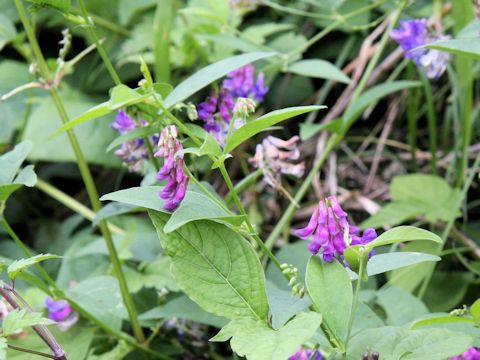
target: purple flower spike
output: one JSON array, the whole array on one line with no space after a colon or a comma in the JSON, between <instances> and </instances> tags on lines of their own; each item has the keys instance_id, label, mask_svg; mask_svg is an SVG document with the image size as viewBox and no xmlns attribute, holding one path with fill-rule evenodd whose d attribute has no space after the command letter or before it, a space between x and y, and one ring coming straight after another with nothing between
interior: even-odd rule
<instances>
[{"instance_id":1,"label":"purple flower spike","mask_svg":"<svg viewBox=\"0 0 480 360\"><path fill-rule=\"evenodd\" d=\"M293 355L288 358L288 360L307 360L311 359L316 360L323 360L322 354L318 350L306 349L302 347L300 347Z\"/></svg>"},{"instance_id":2,"label":"purple flower spike","mask_svg":"<svg viewBox=\"0 0 480 360\"><path fill-rule=\"evenodd\" d=\"M207 97L205 101L198 104L196 109L199 119L205 122L204 129L215 137L222 148L225 144L225 141L228 134L230 121L234 121L233 131L244 124L245 116L242 118L239 112L235 113L235 105L239 99L244 98L262 102L268 90L264 83L264 76L261 72L255 80L255 69L253 65L249 64L230 72L223 81L220 89L217 93L213 92Z\"/></svg>"},{"instance_id":3,"label":"purple flower spike","mask_svg":"<svg viewBox=\"0 0 480 360\"><path fill-rule=\"evenodd\" d=\"M173 211L176 210L186 195L186 191L189 179L189 177L185 175L183 167L183 147L181 143L178 139L178 133L177 128L173 125L169 125L162 130L159 141L158 150L154 155L156 157L164 157L164 163L157 175L157 179L162 180L168 180L167 184L164 187L159 193L159 197L167 202L163 208L169 211Z\"/></svg>"},{"instance_id":4,"label":"purple flower spike","mask_svg":"<svg viewBox=\"0 0 480 360\"><path fill-rule=\"evenodd\" d=\"M472 345L469 349L460 355L453 357L452 357L447 360L480 360L480 350L477 348L473 346Z\"/></svg>"},{"instance_id":5,"label":"purple flower spike","mask_svg":"<svg viewBox=\"0 0 480 360\"><path fill-rule=\"evenodd\" d=\"M365 245L377 238L375 230L370 228L365 230L362 236L360 236L358 227L351 226L348 221L346 212L342 209L335 196L331 196L326 199L319 202L318 206L312 215L307 226L295 231L296 235L305 240L313 237L308 246L309 251L315 255L321 252L324 261L331 262L337 256L342 256L347 246L356 245ZM348 243L344 242L346 237L351 238Z\"/></svg>"},{"instance_id":6,"label":"purple flower spike","mask_svg":"<svg viewBox=\"0 0 480 360\"><path fill-rule=\"evenodd\" d=\"M399 29L393 29L389 36L400 45L405 51L405 57L414 60L417 66L424 68L427 77L434 79L439 78L443 73L450 58L450 54L433 49L415 49L428 43L449 38L442 36L436 36L430 33L427 28L427 19L419 19L415 20L401 21Z\"/></svg>"}]
</instances>

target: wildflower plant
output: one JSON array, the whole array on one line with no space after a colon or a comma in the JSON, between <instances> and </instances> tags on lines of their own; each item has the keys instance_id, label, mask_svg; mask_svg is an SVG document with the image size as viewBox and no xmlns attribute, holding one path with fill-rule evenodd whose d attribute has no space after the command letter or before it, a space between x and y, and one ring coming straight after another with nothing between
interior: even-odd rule
<instances>
[{"instance_id":1,"label":"wildflower plant","mask_svg":"<svg viewBox=\"0 0 480 360\"><path fill-rule=\"evenodd\" d=\"M115 11L80 0L73 9L69 1L30 1L14 0L17 17L0 15L5 28L0 43L25 58L32 73L2 96L5 104L23 95L6 117L26 106L22 122L2 143L4 129L0 127L0 222L1 232L0 287L0 360L18 352L55 359L155 359L244 357L249 360L394 359L477 359L479 352L480 301L474 298L475 275L463 273L455 278L446 269L462 266L477 275L478 248L468 221L466 201L480 167L480 155L468 170L475 149L473 119L475 99L472 61L452 58L452 52L479 58L479 53L463 43L456 26L472 30L454 8L456 39L440 35L442 16L448 16L436 1L432 19L400 20L413 13L407 0L387 6L382 2L363 3L353 0L326 3L306 2L284 5L266 1L166 1L150 6L121 4ZM30 11L55 11L64 15L53 19L76 31L63 30L58 51L45 50L32 21ZM427 114L429 154L416 148L418 124ZM434 111L447 106L443 143L438 152ZM432 81L446 73L445 82L452 81L450 101L442 101L442 91ZM419 83L413 66L401 62L393 40L421 70ZM343 46L334 63L322 58L336 52L337 41ZM408 133L394 126L401 116L406 116ZM459 287L440 300L435 295L454 285ZM398 156L382 156L386 145L399 152ZM415 165L394 167L408 157ZM48 28L47 17L37 16L39 24ZM286 198L270 196L272 191L280 191ZM356 32L372 31L366 40ZM55 62L44 54L59 54ZM419 170L433 172L395 175ZM434 267L440 260L449 266ZM436 24L434 33L427 24Z\"/></svg>"}]
</instances>

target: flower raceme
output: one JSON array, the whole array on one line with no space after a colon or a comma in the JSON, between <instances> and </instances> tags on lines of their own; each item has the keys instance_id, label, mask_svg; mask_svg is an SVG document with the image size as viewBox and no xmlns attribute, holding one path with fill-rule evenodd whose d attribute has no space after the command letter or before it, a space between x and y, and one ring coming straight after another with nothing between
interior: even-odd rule
<instances>
[{"instance_id":1,"label":"flower raceme","mask_svg":"<svg viewBox=\"0 0 480 360\"><path fill-rule=\"evenodd\" d=\"M295 164L291 161L298 160L300 153L297 144L299 140L299 136L295 136L286 141L272 136L268 136L259 144L257 144L255 156L248 160L252 165L262 171L264 177L264 181L273 188L277 190L282 188L281 179L281 174L288 174L300 178L304 174L305 166L303 162Z\"/></svg>"},{"instance_id":2,"label":"flower raceme","mask_svg":"<svg viewBox=\"0 0 480 360\"><path fill-rule=\"evenodd\" d=\"M143 139L134 139L123 143L119 149L115 151L115 155L122 157L124 163L131 172L138 172L141 168L144 160L148 158L148 152ZM128 115L124 110L120 110L117 115L114 122L110 126L121 135L123 135L137 128L140 125ZM142 127L147 122L143 121L139 123ZM153 136L151 140L155 141L156 140Z\"/></svg>"},{"instance_id":3,"label":"flower raceme","mask_svg":"<svg viewBox=\"0 0 480 360\"><path fill-rule=\"evenodd\" d=\"M228 74L222 83L221 89L217 92L213 91L204 102L198 104L197 108L198 118L204 122L204 129L215 137L221 146L224 146L225 141L231 121L234 121L234 128L243 124L237 124L237 119L235 116L235 104L242 98L247 98L258 102L263 101L264 97L269 90L264 84L264 76L261 72L255 80L255 68L250 63Z\"/></svg>"},{"instance_id":4,"label":"flower raceme","mask_svg":"<svg viewBox=\"0 0 480 360\"><path fill-rule=\"evenodd\" d=\"M475 347L471 346L469 349L460 355L453 357L452 357L447 360L479 360L480 358L480 350Z\"/></svg>"},{"instance_id":5,"label":"flower raceme","mask_svg":"<svg viewBox=\"0 0 480 360\"><path fill-rule=\"evenodd\" d=\"M63 331L66 331L78 321L78 313L74 312L69 304L66 300L60 300L56 301L49 297L45 298L45 305L48 311L48 317L56 322L59 329Z\"/></svg>"},{"instance_id":6,"label":"flower raceme","mask_svg":"<svg viewBox=\"0 0 480 360\"><path fill-rule=\"evenodd\" d=\"M185 196L188 183L189 177L185 175L183 167L183 147L178 138L178 129L173 125L169 125L162 130L158 145L158 151L153 155L156 157L163 157L164 161L163 165L157 174L156 178L159 180L168 180L166 185L159 193L159 197L167 201L163 208L169 211L176 210Z\"/></svg>"},{"instance_id":7,"label":"flower raceme","mask_svg":"<svg viewBox=\"0 0 480 360\"><path fill-rule=\"evenodd\" d=\"M400 45L406 52L405 57L414 60L417 66L424 68L428 78L436 79L442 75L450 58L449 54L444 52L433 49L415 49L430 42L447 39L449 37L441 36L437 36L430 33L427 28L427 19L417 19L415 20L401 21L399 29L393 29L389 36Z\"/></svg>"},{"instance_id":8,"label":"flower raceme","mask_svg":"<svg viewBox=\"0 0 480 360\"><path fill-rule=\"evenodd\" d=\"M347 246L356 245L366 245L377 237L375 230L371 228L366 229L360 237L358 227L350 225L347 218L347 214L340 206L335 196L331 196L326 199L319 202L318 206L314 211L306 227L296 230L295 232L297 236L303 239L308 239L313 235L312 241L308 244L308 249L315 255L322 251L323 260L327 262L331 262L335 256L342 256Z\"/></svg>"},{"instance_id":9,"label":"flower raceme","mask_svg":"<svg viewBox=\"0 0 480 360\"><path fill-rule=\"evenodd\" d=\"M321 354L318 350L306 349L302 347L300 347L293 355L288 358L288 360L311 360L309 359L316 360L322 360L323 358Z\"/></svg>"}]
</instances>

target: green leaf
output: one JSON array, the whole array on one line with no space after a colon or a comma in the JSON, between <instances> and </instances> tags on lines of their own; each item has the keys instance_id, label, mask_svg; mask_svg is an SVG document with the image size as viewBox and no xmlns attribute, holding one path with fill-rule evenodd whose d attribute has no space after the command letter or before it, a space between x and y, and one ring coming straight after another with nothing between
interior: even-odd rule
<instances>
[{"instance_id":1,"label":"green leaf","mask_svg":"<svg viewBox=\"0 0 480 360\"><path fill-rule=\"evenodd\" d=\"M342 125L342 118L338 118L327 123L318 124L302 123L300 125L300 140L305 141L312 137L319 132L323 130L327 130L336 133L340 133Z\"/></svg>"},{"instance_id":2,"label":"green leaf","mask_svg":"<svg viewBox=\"0 0 480 360\"><path fill-rule=\"evenodd\" d=\"M423 302L408 292L395 286L391 286L383 290L377 292L377 298L376 302L384 309L387 316L387 324L392 325L404 325L419 318L420 317L428 314L428 310Z\"/></svg>"},{"instance_id":3,"label":"green leaf","mask_svg":"<svg viewBox=\"0 0 480 360\"><path fill-rule=\"evenodd\" d=\"M390 253L375 255L368 261L367 266L367 272L369 276L371 276L412 265L428 261L439 261L442 259L439 257L434 255L414 252L393 252L395 253Z\"/></svg>"},{"instance_id":4,"label":"green leaf","mask_svg":"<svg viewBox=\"0 0 480 360\"><path fill-rule=\"evenodd\" d=\"M292 295L292 290L283 290L279 288L271 282L267 282L267 291L270 308L270 312L272 320L272 327L276 330L282 327L291 318L302 311L306 310L311 305L311 301L307 297L303 298Z\"/></svg>"},{"instance_id":5,"label":"green leaf","mask_svg":"<svg viewBox=\"0 0 480 360\"><path fill-rule=\"evenodd\" d=\"M380 246L387 245L395 243L411 241L432 241L441 244L442 242L441 238L437 235L429 231L411 226L400 226L391 229L383 233L374 240L367 245L366 247L370 249Z\"/></svg>"},{"instance_id":6,"label":"green leaf","mask_svg":"<svg viewBox=\"0 0 480 360\"><path fill-rule=\"evenodd\" d=\"M174 232L166 234L164 230L168 216L158 212L149 210L149 214L156 228L165 253L172 258L171 270L176 280L187 295L200 306L213 314L231 319L240 317L266 320L268 313L268 306L265 288L265 280L263 270L259 260L250 243L237 233L223 225L214 222L200 221L191 222L179 228Z\"/></svg>"},{"instance_id":7,"label":"green leaf","mask_svg":"<svg viewBox=\"0 0 480 360\"><path fill-rule=\"evenodd\" d=\"M56 255L50 254L40 254L26 259L21 259L13 262L9 265L7 270L9 278L14 279L23 271L31 266L43 261L51 259L58 259L62 257Z\"/></svg>"},{"instance_id":8,"label":"green leaf","mask_svg":"<svg viewBox=\"0 0 480 360\"><path fill-rule=\"evenodd\" d=\"M69 298L78 304L96 318L111 328L118 331L121 327L122 319L126 318L127 313L123 303L117 279L110 276L97 276L86 279L79 283L73 288L65 290Z\"/></svg>"},{"instance_id":9,"label":"green leaf","mask_svg":"<svg viewBox=\"0 0 480 360\"><path fill-rule=\"evenodd\" d=\"M244 216L234 215L227 211L216 202L202 192L187 190L186 195L180 206L172 215L168 221L164 231L170 232L191 221L205 219L224 221L236 226L241 225L244 220ZM162 208L166 202L157 195L164 188L157 186L145 186L143 187L135 187L110 193L103 196L99 199L102 201L110 200L142 207L166 213L171 213Z\"/></svg>"},{"instance_id":10,"label":"green leaf","mask_svg":"<svg viewBox=\"0 0 480 360\"><path fill-rule=\"evenodd\" d=\"M454 308L462 305L468 290L474 281L474 277L472 273L461 271L442 271L436 270L432 275L423 299L430 310L434 312L443 311L449 311Z\"/></svg>"},{"instance_id":11,"label":"green leaf","mask_svg":"<svg viewBox=\"0 0 480 360\"><path fill-rule=\"evenodd\" d=\"M5 318L2 323L3 331L2 336L6 337L20 333L24 328L36 325L48 325L55 324L55 321L45 318L43 318L41 313L29 312L25 309L20 310L16 309L9 312Z\"/></svg>"},{"instance_id":12,"label":"green leaf","mask_svg":"<svg viewBox=\"0 0 480 360\"><path fill-rule=\"evenodd\" d=\"M345 335L351 311L353 299L353 294L352 285L348 274L345 268L336 261L329 263L324 262L316 256L312 256L308 264L306 274L306 285L308 292L316 310L322 314L324 320L336 335L337 337L341 338Z\"/></svg>"},{"instance_id":13,"label":"green leaf","mask_svg":"<svg viewBox=\"0 0 480 360\"><path fill-rule=\"evenodd\" d=\"M220 156L222 155L222 151L217 141L211 134L207 133L205 136L205 140L203 144L201 146L199 150L199 154L200 156L205 155Z\"/></svg>"},{"instance_id":14,"label":"green leaf","mask_svg":"<svg viewBox=\"0 0 480 360\"><path fill-rule=\"evenodd\" d=\"M241 357L245 356L248 360L259 360L286 359L294 353L298 348L302 344L310 339L321 324L322 318L320 314L312 312L302 312L284 326L278 330L273 330L266 323L249 318L239 318L232 321L221 330L211 341L226 341L231 338L230 343L233 350Z\"/></svg>"},{"instance_id":15,"label":"green leaf","mask_svg":"<svg viewBox=\"0 0 480 360\"><path fill-rule=\"evenodd\" d=\"M421 86L421 83L417 81L402 81L388 82L373 87L364 92L358 99L349 105L345 112L343 117L344 125L344 129L348 129L351 124L356 120L367 107L384 97L395 92L409 88Z\"/></svg>"},{"instance_id":16,"label":"green leaf","mask_svg":"<svg viewBox=\"0 0 480 360\"><path fill-rule=\"evenodd\" d=\"M139 320L143 321L176 318L188 320L221 328L227 324L227 320L225 318L214 315L207 312L201 308L194 302L184 295L168 300L166 304L153 308L139 316Z\"/></svg>"},{"instance_id":17,"label":"green leaf","mask_svg":"<svg viewBox=\"0 0 480 360\"><path fill-rule=\"evenodd\" d=\"M38 6L43 7L52 8L63 12L68 13L70 9L70 0L27 0L30 2Z\"/></svg>"},{"instance_id":18,"label":"green leaf","mask_svg":"<svg viewBox=\"0 0 480 360\"><path fill-rule=\"evenodd\" d=\"M17 34L15 26L11 19L0 13L0 52L5 46L5 45L9 43Z\"/></svg>"},{"instance_id":19,"label":"green leaf","mask_svg":"<svg viewBox=\"0 0 480 360\"><path fill-rule=\"evenodd\" d=\"M235 56L221 60L200 70L176 86L172 92L167 97L164 102L165 107L169 108L176 104L185 100L192 95L203 88L234 70L257 60L276 55L272 52L253 52Z\"/></svg>"},{"instance_id":20,"label":"green leaf","mask_svg":"<svg viewBox=\"0 0 480 360\"><path fill-rule=\"evenodd\" d=\"M465 351L472 343L473 338L463 333L455 332L443 329L426 329L410 330L399 327L389 327L391 326L364 330L352 338L349 344L347 355L347 360L357 360L362 358L366 350L370 350L378 352L383 360L431 360L446 359L457 355Z\"/></svg>"},{"instance_id":21,"label":"green leaf","mask_svg":"<svg viewBox=\"0 0 480 360\"><path fill-rule=\"evenodd\" d=\"M460 191L451 187L448 182L438 176L423 174L411 174L409 175L396 176L393 180L390 191L393 201L361 224L361 228L372 227L378 227L386 225L394 226L419 216L424 216L429 222L434 223L440 220L444 221L448 221L453 217L457 217L460 213L457 207Z\"/></svg>"},{"instance_id":22,"label":"green leaf","mask_svg":"<svg viewBox=\"0 0 480 360\"><path fill-rule=\"evenodd\" d=\"M417 320L410 324L410 328L413 329L419 328L425 326L437 325L441 324L462 323L475 323L471 318L455 316L451 315L443 315L441 316L434 316L423 319Z\"/></svg>"},{"instance_id":23,"label":"green leaf","mask_svg":"<svg viewBox=\"0 0 480 360\"><path fill-rule=\"evenodd\" d=\"M480 59L480 40L478 37L474 38L464 38L450 39L438 41L425 45L424 48L428 48L443 51L454 54L467 56L476 59Z\"/></svg>"},{"instance_id":24,"label":"green leaf","mask_svg":"<svg viewBox=\"0 0 480 360\"><path fill-rule=\"evenodd\" d=\"M242 143L267 128L287 119L306 113L317 110L327 108L324 106L318 106L315 105L311 106L302 106L287 108L270 112L253 121L248 122L244 125L235 131L229 139L227 139L227 143L225 147L224 153L229 153Z\"/></svg>"},{"instance_id":25,"label":"green leaf","mask_svg":"<svg viewBox=\"0 0 480 360\"><path fill-rule=\"evenodd\" d=\"M23 185L32 187L36 184L37 178L33 170L33 165L29 165L20 171L17 176L15 176L27 155L31 150L33 144L29 141L24 141L17 145L16 145L14 149L1 156L0 157L0 214L2 210L2 203L4 203L12 193L18 189Z\"/></svg>"},{"instance_id":26,"label":"green leaf","mask_svg":"<svg viewBox=\"0 0 480 360\"><path fill-rule=\"evenodd\" d=\"M317 59L310 59L308 60L303 60L296 62L289 66L288 71L300 75L310 77L326 79L337 81L347 84L351 81L349 77L344 74L338 67L331 63L325 60Z\"/></svg>"},{"instance_id":27,"label":"green leaf","mask_svg":"<svg viewBox=\"0 0 480 360\"><path fill-rule=\"evenodd\" d=\"M480 322L480 299L477 299L472 305L470 309L471 314L473 318L476 322Z\"/></svg>"},{"instance_id":28,"label":"green leaf","mask_svg":"<svg viewBox=\"0 0 480 360\"><path fill-rule=\"evenodd\" d=\"M125 85L121 84L114 87L111 92L110 100L102 103L91 108L73 119L64 125L54 133L51 137L54 137L63 132L69 130L78 125L91 120L101 117L121 108L142 102L150 96L149 94L145 95L141 95L134 90Z\"/></svg>"}]
</instances>

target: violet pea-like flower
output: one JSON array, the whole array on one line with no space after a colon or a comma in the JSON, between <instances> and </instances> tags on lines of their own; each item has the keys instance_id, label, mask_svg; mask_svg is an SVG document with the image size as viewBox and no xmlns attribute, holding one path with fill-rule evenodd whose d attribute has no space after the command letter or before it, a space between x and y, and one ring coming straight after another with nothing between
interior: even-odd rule
<instances>
[{"instance_id":1,"label":"violet pea-like flower","mask_svg":"<svg viewBox=\"0 0 480 360\"><path fill-rule=\"evenodd\" d=\"M365 245L374 240L377 236L375 230L370 228L365 230L360 237L359 228L349 224L347 217L347 213L342 209L335 196L331 196L326 199L319 202L317 207L314 211L306 227L299 229L295 231L296 235L302 239L308 239L312 238L308 246L309 251L315 255L321 252L324 261L331 262L335 256L343 256L344 251L348 246L359 245Z\"/></svg>"},{"instance_id":2,"label":"violet pea-like flower","mask_svg":"<svg viewBox=\"0 0 480 360\"><path fill-rule=\"evenodd\" d=\"M159 141L158 150L154 155L156 157L163 157L164 163L162 167L157 174L157 180L167 180L167 184L165 186L159 193L160 198L167 201L163 208L169 211L175 211L185 197L189 178L184 172L183 165L183 155L182 153L183 147L178 138L178 129L173 125L169 125L162 130Z\"/></svg>"}]
</instances>

